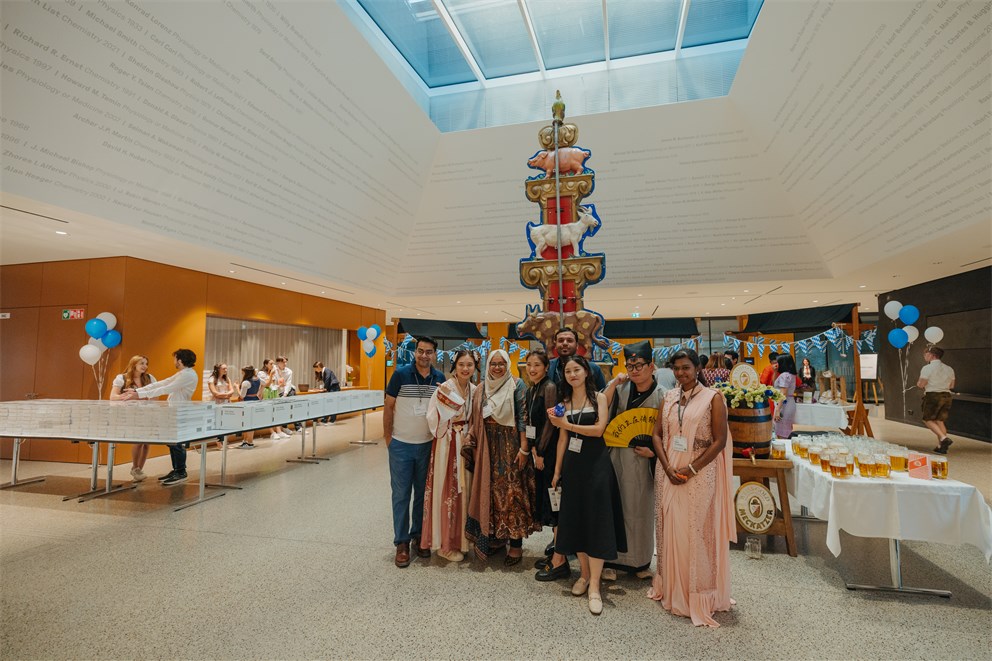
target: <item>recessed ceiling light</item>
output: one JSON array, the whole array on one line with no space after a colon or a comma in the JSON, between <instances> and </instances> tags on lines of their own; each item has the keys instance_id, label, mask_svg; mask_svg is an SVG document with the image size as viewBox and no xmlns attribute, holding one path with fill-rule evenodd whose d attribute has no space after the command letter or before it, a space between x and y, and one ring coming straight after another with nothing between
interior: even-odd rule
<instances>
[{"instance_id":1,"label":"recessed ceiling light","mask_svg":"<svg viewBox=\"0 0 992 661\"><path fill-rule=\"evenodd\" d=\"M55 230L55 232L58 236L59 235L67 236L68 234L67 232L59 230Z\"/></svg>"},{"instance_id":2,"label":"recessed ceiling light","mask_svg":"<svg viewBox=\"0 0 992 661\"><path fill-rule=\"evenodd\" d=\"M811 302L815 303L818 303L818 299L815 299Z\"/></svg>"},{"instance_id":3,"label":"recessed ceiling light","mask_svg":"<svg viewBox=\"0 0 992 661\"><path fill-rule=\"evenodd\" d=\"M644 294L639 294L641 293L637 294L638 297L642 297L643 295Z\"/></svg>"},{"instance_id":4,"label":"recessed ceiling light","mask_svg":"<svg viewBox=\"0 0 992 661\"><path fill-rule=\"evenodd\" d=\"M488 311L484 311L484 314L488 314Z\"/></svg>"},{"instance_id":5,"label":"recessed ceiling light","mask_svg":"<svg viewBox=\"0 0 992 661\"><path fill-rule=\"evenodd\" d=\"M281 282L281 285L286 285L286 282Z\"/></svg>"},{"instance_id":6,"label":"recessed ceiling light","mask_svg":"<svg viewBox=\"0 0 992 661\"><path fill-rule=\"evenodd\" d=\"M712 314L709 312L704 313L707 315L708 315Z\"/></svg>"},{"instance_id":7,"label":"recessed ceiling light","mask_svg":"<svg viewBox=\"0 0 992 661\"><path fill-rule=\"evenodd\" d=\"M725 306L725 303L722 303L719 305L724 306Z\"/></svg>"},{"instance_id":8,"label":"recessed ceiling light","mask_svg":"<svg viewBox=\"0 0 992 661\"><path fill-rule=\"evenodd\" d=\"M460 301L456 301L456 304L460 304L462 302Z\"/></svg>"},{"instance_id":9,"label":"recessed ceiling light","mask_svg":"<svg viewBox=\"0 0 992 661\"><path fill-rule=\"evenodd\" d=\"M635 306L635 309L639 309L639 306Z\"/></svg>"},{"instance_id":10,"label":"recessed ceiling light","mask_svg":"<svg viewBox=\"0 0 992 661\"><path fill-rule=\"evenodd\" d=\"M229 270L229 273L233 274L237 272L234 270Z\"/></svg>"},{"instance_id":11,"label":"recessed ceiling light","mask_svg":"<svg viewBox=\"0 0 992 661\"><path fill-rule=\"evenodd\" d=\"M732 297L731 300L736 300L736 297Z\"/></svg>"},{"instance_id":12,"label":"recessed ceiling light","mask_svg":"<svg viewBox=\"0 0 992 661\"><path fill-rule=\"evenodd\" d=\"M860 285L859 284L859 288L866 288L866 285L864 284Z\"/></svg>"},{"instance_id":13,"label":"recessed ceiling light","mask_svg":"<svg viewBox=\"0 0 992 661\"><path fill-rule=\"evenodd\" d=\"M745 293L749 293L749 290L746 289L742 291Z\"/></svg>"},{"instance_id":14,"label":"recessed ceiling light","mask_svg":"<svg viewBox=\"0 0 992 661\"><path fill-rule=\"evenodd\" d=\"M421 316L421 312L420 314L418 311L417 316Z\"/></svg>"},{"instance_id":15,"label":"recessed ceiling light","mask_svg":"<svg viewBox=\"0 0 992 661\"><path fill-rule=\"evenodd\" d=\"M327 293L326 292L322 290L320 293L323 294Z\"/></svg>"}]
</instances>

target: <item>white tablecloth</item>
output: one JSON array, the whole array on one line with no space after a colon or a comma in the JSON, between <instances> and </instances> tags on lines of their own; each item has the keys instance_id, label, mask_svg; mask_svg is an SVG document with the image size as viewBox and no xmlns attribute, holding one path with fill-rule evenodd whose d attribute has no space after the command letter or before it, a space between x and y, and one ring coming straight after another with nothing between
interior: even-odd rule
<instances>
[{"instance_id":1,"label":"white tablecloth","mask_svg":"<svg viewBox=\"0 0 992 661\"><path fill-rule=\"evenodd\" d=\"M979 491L973 486L953 480L922 480L909 477L907 473L893 473L891 478L863 478L859 476L837 479L793 454L788 455L794 462L795 468L787 473L788 491L816 517L827 522L826 545L836 557L841 553L840 530L856 536L935 542L956 545L969 543L983 551L987 561L992 557L992 512Z\"/></svg>"},{"instance_id":2,"label":"white tablecloth","mask_svg":"<svg viewBox=\"0 0 992 661\"><path fill-rule=\"evenodd\" d=\"M797 403L796 408L796 415L794 424L840 429L844 429L848 427L847 411L854 411L854 405L840 406L827 404Z\"/></svg>"}]
</instances>

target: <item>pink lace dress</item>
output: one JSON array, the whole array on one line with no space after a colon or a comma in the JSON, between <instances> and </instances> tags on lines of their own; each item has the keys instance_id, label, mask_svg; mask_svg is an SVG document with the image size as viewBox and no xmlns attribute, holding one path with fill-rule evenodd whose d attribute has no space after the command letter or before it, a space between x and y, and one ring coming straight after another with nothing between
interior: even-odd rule
<instances>
[{"instance_id":1,"label":"pink lace dress","mask_svg":"<svg viewBox=\"0 0 992 661\"><path fill-rule=\"evenodd\" d=\"M673 485L659 464L656 474L655 488L657 572L647 595L673 614L690 618L695 626L720 627L712 616L716 611L728 611L735 602L730 598L729 543L736 540L736 527L733 513L731 483L732 475L732 444L728 434L726 449L683 485ZM681 388L669 391L662 406L662 439L669 465L673 467L685 466L704 453L712 443L711 408L715 391L697 386L697 391L683 410L682 435L689 440L688 451L682 452L674 449L673 440L679 434L678 405Z\"/></svg>"}]
</instances>

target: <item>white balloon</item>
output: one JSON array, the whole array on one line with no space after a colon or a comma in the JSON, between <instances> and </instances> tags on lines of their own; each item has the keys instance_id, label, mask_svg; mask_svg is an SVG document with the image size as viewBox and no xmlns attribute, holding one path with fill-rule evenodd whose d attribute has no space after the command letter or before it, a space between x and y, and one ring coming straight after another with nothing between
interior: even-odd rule
<instances>
[{"instance_id":1,"label":"white balloon","mask_svg":"<svg viewBox=\"0 0 992 661\"><path fill-rule=\"evenodd\" d=\"M369 327L367 329L366 340L370 341L374 341L377 337L378 333L375 328Z\"/></svg>"},{"instance_id":2,"label":"white balloon","mask_svg":"<svg viewBox=\"0 0 992 661\"><path fill-rule=\"evenodd\" d=\"M104 321L106 325L108 330L114 329L117 323L117 318L113 313L109 312L101 312L96 318Z\"/></svg>"},{"instance_id":3,"label":"white balloon","mask_svg":"<svg viewBox=\"0 0 992 661\"><path fill-rule=\"evenodd\" d=\"M371 351L376 347L373 341L367 339L367 340L363 341L362 344L363 351L367 353Z\"/></svg>"},{"instance_id":4,"label":"white balloon","mask_svg":"<svg viewBox=\"0 0 992 661\"><path fill-rule=\"evenodd\" d=\"M908 337L908 342L913 343L919 337L919 333L918 329L914 326L904 326L902 330L905 331Z\"/></svg>"},{"instance_id":5,"label":"white balloon","mask_svg":"<svg viewBox=\"0 0 992 661\"><path fill-rule=\"evenodd\" d=\"M896 301L890 301L886 303L883 309L886 316L893 320L897 319L899 315L899 312L903 306L900 302Z\"/></svg>"},{"instance_id":6,"label":"white balloon","mask_svg":"<svg viewBox=\"0 0 992 661\"><path fill-rule=\"evenodd\" d=\"M82 360L89 365L93 365L100 360L100 358L103 352L97 347L91 344L83 345L79 350L79 355Z\"/></svg>"},{"instance_id":7,"label":"white balloon","mask_svg":"<svg viewBox=\"0 0 992 661\"><path fill-rule=\"evenodd\" d=\"M938 327L928 327L924 332L924 336L927 341L933 344L939 343L942 339L944 335L943 331Z\"/></svg>"},{"instance_id":8,"label":"white balloon","mask_svg":"<svg viewBox=\"0 0 992 661\"><path fill-rule=\"evenodd\" d=\"M89 338L88 344L97 347L101 353L109 348L105 346L100 338Z\"/></svg>"}]
</instances>

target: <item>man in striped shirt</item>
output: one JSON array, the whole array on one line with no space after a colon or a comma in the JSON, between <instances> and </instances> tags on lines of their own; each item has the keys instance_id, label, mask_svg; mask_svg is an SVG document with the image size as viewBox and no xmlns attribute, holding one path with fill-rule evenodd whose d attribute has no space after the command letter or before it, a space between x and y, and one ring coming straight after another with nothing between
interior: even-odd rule
<instances>
[{"instance_id":1,"label":"man in striped shirt","mask_svg":"<svg viewBox=\"0 0 992 661\"><path fill-rule=\"evenodd\" d=\"M396 368L386 388L383 422L384 438L388 448L394 531L395 563L398 568L410 565L412 547L419 557L430 557L430 550L419 548L424 506L424 495L433 438L427 423L426 415L429 401L438 385L445 381L445 376L433 366L438 344L432 337L421 337L416 340L415 363ZM412 519L411 514L411 493L412 497Z\"/></svg>"}]
</instances>

